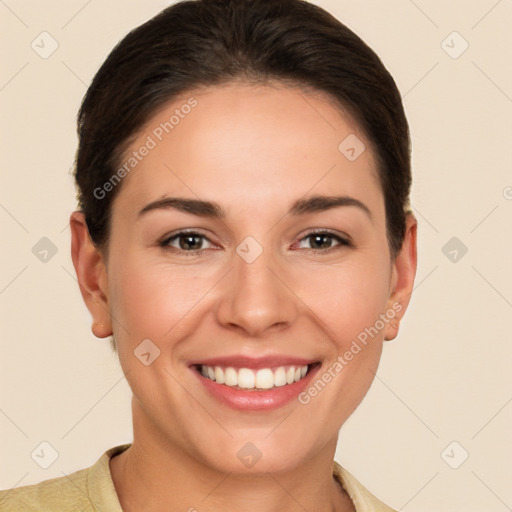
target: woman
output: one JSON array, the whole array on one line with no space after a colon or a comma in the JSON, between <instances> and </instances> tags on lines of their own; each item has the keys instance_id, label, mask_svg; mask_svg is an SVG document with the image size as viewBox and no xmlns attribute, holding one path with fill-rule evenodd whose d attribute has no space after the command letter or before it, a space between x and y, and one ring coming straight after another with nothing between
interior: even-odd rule
<instances>
[{"instance_id":1,"label":"woman","mask_svg":"<svg viewBox=\"0 0 512 512\"><path fill-rule=\"evenodd\" d=\"M395 338L411 294L416 267L416 222L409 211L410 155L408 127L395 83L376 55L358 37L322 9L300 0L200 0L177 3L126 36L108 57L91 84L80 110L76 175L80 210L71 215L72 255L82 295L93 319L92 332L99 338L112 337L125 375L133 392L133 443L108 450L94 466L64 477L2 493L2 510L81 510L85 511L238 510L391 511L333 460L340 427L364 398L377 369L384 341Z\"/></svg>"}]
</instances>

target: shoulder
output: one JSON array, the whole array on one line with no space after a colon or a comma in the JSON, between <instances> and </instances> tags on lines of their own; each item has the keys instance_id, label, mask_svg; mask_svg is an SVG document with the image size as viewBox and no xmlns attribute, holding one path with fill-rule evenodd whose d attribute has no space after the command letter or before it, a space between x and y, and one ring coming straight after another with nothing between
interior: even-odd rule
<instances>
[{"instance_id":1,"label":"shoulder","mask_svg":"<svg viewBox=\"0 0 512 512\"><path fill-rule=\"evenodd\" d=\"M84 469L68 475L44 481L40 483L12 489L4 491L0 491L0 510L7 512L20 512L30 511L47 512L61 510L64 505L67 511L84 511L94 510L90 507L90 503L87 492L87 483L88 469Z\"/></svg>"},{"instance_id":2,"label":"shoulder","mask_svg":"<svg viewBox=\"0 0 512 512\"><path fill-rule=\"evenodd\" d=\"M353 476L345 469L340 466L335 460L334 462L333 475L342 486L353 502L356 508L356 512L397 512L380 501L372 494Z\"/></svg>"},{"instance_id":3,"label":"shoulder","mask_svg":"<svg viewBox=\"0 0 512 512\"><path fill-rule=\"evenodd\" d=\"M98 510L121 511L110 474L109 461L112 456L126 449L130 445L122 445L111 449L104 453L93 466L64 476L47 480L36 484L0 491L0 511L5 512L54 512L58 511L67 512L94 512Z\"/></svg>"}]
</instances>

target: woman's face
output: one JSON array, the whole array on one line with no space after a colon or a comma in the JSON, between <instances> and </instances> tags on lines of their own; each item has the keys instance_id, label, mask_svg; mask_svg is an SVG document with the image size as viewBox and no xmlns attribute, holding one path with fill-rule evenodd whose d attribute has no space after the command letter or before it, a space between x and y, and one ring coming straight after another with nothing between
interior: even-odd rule
<instances>
[{"instance_id":1,"label":"woman's face","mask_svg":"<svg viewBox=\"0 0 512 512\"><path fill-rule=\"evenodd\" d=\"M134 394L133 408L135 435L147 440L163 442L184 451L210 467L228 472L283 471L334 449L339 428L364 397L377 369L384 337L392 337L406 305L395 288L402 283L400 260L392 261L387 242L384 200L370 143L354 123L324 97L277 85L257 86L232 84L192 92L166 106L148 123L126 153L126 160L135 157L113 205L108 255L104 271L105 306L110 315L99 319L112 325L123 370ZM204 373L239 387L218 383L200 373L204 362ZM308 366L308 372L302 380L302 366Z\"/></svg>"}]
</instances>

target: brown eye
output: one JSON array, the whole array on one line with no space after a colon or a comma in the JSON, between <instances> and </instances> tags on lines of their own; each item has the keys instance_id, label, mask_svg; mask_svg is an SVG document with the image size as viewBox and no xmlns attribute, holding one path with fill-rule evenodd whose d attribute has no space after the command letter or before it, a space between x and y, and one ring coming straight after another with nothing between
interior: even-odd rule
<instances>
[{"instance_id":1,"label":"brown eye","mask_svg":"<svg viewBox=\"0 0 512 512\"><path fill-rule=\"evenodd\" d=\"M177 240L178 240L180 249L187 250L197 250L202 248L203 242L202 237L197 235L192 235L186 234L188 235L180 235Z\"/></svg>"},{"instance_id":2,"label":"brown eye","mask_svg":"<svg viewBox=\"0 0 512 512\"><path fill-rule=\"evenodd\" d=\"M160 245L163 247L167 247L188 252L199 251L212 246L211 242L202 234L191 232L180 232L162 241Z\"/></svg>"},{"instance_id":3,"label":"brown eye","mask_svg":"<svg viewBox=\"0 0 512 512\"><path fill-rule=\"evenodd\" d=\"M328 232L318 232L316 233L312 233L308 235L301 240L299 244L299 248L310 249L312 250L323 251L339 246L346 246L350 245L349 241L342 237Z\"/></svg>"},{"instance_id":4,"label":"brown eye","mask_svg":"<svg viewBox=\"0 0 512 512\"><path fill-rule=\"evenodd\" d=\"M323 234L316 234L310 236L310 243L313 249L322 249L329 248L332 246L333 238L332 236Z\"/></svg>"}]
</instances>

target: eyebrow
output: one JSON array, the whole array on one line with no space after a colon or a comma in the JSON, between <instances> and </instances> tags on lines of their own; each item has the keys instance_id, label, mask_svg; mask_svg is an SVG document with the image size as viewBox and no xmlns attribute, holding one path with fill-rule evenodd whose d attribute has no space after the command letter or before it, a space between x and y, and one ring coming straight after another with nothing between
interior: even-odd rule
<instances>
[{"instance_id":1,"label":"eyebrow","mask_svg":"<svg viewBox=\"0 0 512 512\"><path fill-rule=\"evenodd\" d=\"M173 209L198 216L221 219L225 218L225 213L221 206L214 202L194 199L171 197L167 197L147 204L138 214L139 217L150 211L162 209ZM293 216L297 216L326 211L338 207L355 207L363 211L371 218L372 216L369 208L359 200L349 196L321 196L317 195L309 198L297 200L292 206L288 213Z\"/></svg>"},{"instance_id":2,"label":"eyebrow","mask_svg":"<svg viewBox=\"0 0 512 512\"><path fill-rule=\"evenodd\" d=\"M208 201L184 198L167 197L150 203L141 210L138 215L139 217L148 212L159 209L173 209L199 216L215 218L223 218L225 214L221 207L216 203Z\"/></svg>"}]
</instances>

